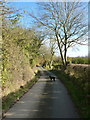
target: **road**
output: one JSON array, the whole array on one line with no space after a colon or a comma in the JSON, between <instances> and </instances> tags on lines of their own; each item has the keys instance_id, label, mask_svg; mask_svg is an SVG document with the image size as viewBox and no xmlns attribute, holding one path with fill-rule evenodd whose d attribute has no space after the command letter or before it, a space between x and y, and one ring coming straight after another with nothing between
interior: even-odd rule
<instances>
[{"instance_id":1,"label":"road","mask_svg":"<svg viewBox=\"0 0 90 120\"><path fill-rule=\"evenodd\" d=\"M67 91L67 90L63 84L56 78L56 81L54 82L50 81L48 75L53 75L53 74L46 70L42 68L39 68L41 72L41 76L37 83L20 99L17 103L13 105L13 107L9 109L7 113L5 113L6 118L79 118L79 116L73 103Z\"/></svg>"}]
</instances>

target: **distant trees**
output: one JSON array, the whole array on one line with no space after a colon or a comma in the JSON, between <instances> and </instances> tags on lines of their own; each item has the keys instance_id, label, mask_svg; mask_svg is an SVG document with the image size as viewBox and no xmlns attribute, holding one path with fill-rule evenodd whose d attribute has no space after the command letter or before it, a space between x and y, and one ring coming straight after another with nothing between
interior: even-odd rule
<instances>
[{"instance_id":1,"label":"distant trees","mask_svg":"<svg viewBox=\"0 0 90 120\"><path fill-rule=\"evenodd\" d=\"M33 14L29 13L29 15L35 19L35 23L45 31L47 31L49 37L49 35L55 36L54 37L55 41L57 42L57 46L58 46L62 62L62 63L65 67L67 64L67 52L69 48L77 44L83 45L83 41L84 43L86 40L85 34L86 35L88 30L87 28L87 24L85 8L83 7L83 3L77 2L55 2L51 1L53 2L45 2L39 3L39 6L41 9L42 10L40 15L34 16Z\"/></svg>"},{"instance_id":2,"label":"distant trees","mask_svg":"<svg viewBox=\"0 0 90 120\"><path fill-rule=\"evenodd\" d=\"M50 55L51 53L50 59L50 63L49 67L52 68L54 58L55 54L55 50L57 49L56 44L56 43L52 37L50 40L49 46L50 48Z\"/></svg>"},{"instance_id":3,"label":"distant trees","mask_svg":"<svg viewBox=\"0 0 90 120\"><path fill-rule=\"evenodd\" d=\"M72 58L71 62L74 64L89 64L88 57L76 57Z\"/></svg>"},{"instance_id":4,"label":"distant trees","mask_svg":"<svg viewBox=\"0 0 90 120\"><path fill-rule=\"evenodd\" d=\"M50 66L50 59L51 57L50 48L46 47L48 46L42 45L39 51L40 53L40 60L41 58L40 62L43 67Z\"/></svg>"},{"instance_id":5,"label":"distant trees","mask_svg":"<svg viewBox=\"0 0 90 120\"><path fill-rule=\"evenodd\" d=\"M77 56L79 57L67 57L68 64L69 66L68 67L73 65L70 64L72 64L90 64L88 56L83 57ZM55 56L54 59L53 64L53 68L57 69L61 69L59 68L63 69L63 66L61 64L61 58L59 56ZM82 65L82 66L83 66L84 65ZM67 69L68 69L69 68L67 68Z\"/></svg>"}]
</instances>

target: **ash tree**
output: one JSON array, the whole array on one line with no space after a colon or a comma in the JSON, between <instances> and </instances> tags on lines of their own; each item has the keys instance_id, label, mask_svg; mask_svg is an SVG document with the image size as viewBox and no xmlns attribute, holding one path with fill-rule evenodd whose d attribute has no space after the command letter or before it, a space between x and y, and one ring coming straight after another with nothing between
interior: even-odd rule
<instances>
[{"instance_id":1,"label":"ash tree","mask_svg":"<svg viewBox=\"0 0 90 120\"><path fill-rule=\"evenodd\" d=\"M39 14L35 16L34 14L29 13L29 14L34 20L34 21L39 28L40 30L40 28L49 34L46 35L50 36L49 35L54 37L54 39L56 42L59 49L60 54L62 62L62 63L66 68L67 64L67 53L69 48L73 46L78 44L83 45L85 44L83 43L87 40L86 38L88 29L87 22L86 7L85 9L86 4L81 2L55 2L51 1L53 2L46 2L38 3L40 9L39 10Z\"/></svg>"}]
</instances>

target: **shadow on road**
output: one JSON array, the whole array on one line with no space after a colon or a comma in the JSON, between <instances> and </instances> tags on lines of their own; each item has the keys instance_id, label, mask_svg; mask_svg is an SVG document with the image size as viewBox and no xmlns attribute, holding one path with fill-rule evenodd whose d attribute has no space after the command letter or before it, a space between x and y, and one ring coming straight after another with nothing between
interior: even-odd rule
<instances>
[{"instance_id":1,"label":"shadow on road","mask_svg":"<svg viewBox=\"0 0 90 120\"><path fill-rule=\"evenodd\" d=\"M44 89L42 93L38 108L38 111L37 109L36 113L34 117L37 118L48 118L52 116L51 113L52 113L53 99L53 84L55 83L47 79L47 81ZM42 82L42 81L41 80L41 82Z\"/></svg>"}]
</instances>

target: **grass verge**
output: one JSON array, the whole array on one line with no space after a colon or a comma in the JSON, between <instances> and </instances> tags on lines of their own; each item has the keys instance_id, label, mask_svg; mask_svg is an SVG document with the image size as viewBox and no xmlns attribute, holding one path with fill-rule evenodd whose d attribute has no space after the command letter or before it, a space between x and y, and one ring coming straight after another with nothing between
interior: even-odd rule
<instances>
[{"instance_id":1,"label":"grass verge","mask_svg":"<svg viewBox=\"0 0 90 120\"><path fill-rule=\"evenodd\" d=\"M77 109L79 113L81 118L90 118L90 107L88 97L88 91L86 91L82 89L77 85L76 85L74 81L77 81L78 82L74 76L70 76L70 75L65 73L64 71L58 70L49 70L52 72L61 80L66 87L71 97L73 102L74 102Z\"/></svg>"},{"instance_id":2,"label":"grass verge","mask_svg":"<svg viewBox=\"0 0 90 120\"><path fill-rule=\"evenodd\" d=\"M36 83L40 76L40 71L38 71L35 76L32 80L29 81L31 82L26 82L28 83L24 86L22 87L24 88L20 88L18 91L14 92L11 93L6 96L2 99L2 108L3 114L10 108L13 106L11 105L13 105L27 92L28 92L29 89ZM2 115L2 116L3 116L3 115Z\"/></svg>"}]
</instances>

